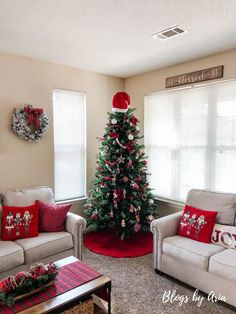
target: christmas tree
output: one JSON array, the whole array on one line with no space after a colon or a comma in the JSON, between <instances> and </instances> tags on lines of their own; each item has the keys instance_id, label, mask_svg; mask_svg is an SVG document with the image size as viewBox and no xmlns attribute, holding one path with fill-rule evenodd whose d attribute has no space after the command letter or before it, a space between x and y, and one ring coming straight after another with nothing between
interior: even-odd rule
<instances>
[{"instance_id":1,"label":"christmas tree","mask_svg":"<svg viewBox=\"0 0 236 314\"><path fill-rule=\"evenodd\" d=\"M108 121L105 130L105 134L100 138L101 144L97 158L97 164L95 178L92 189L86 205L87 209L84 211L88 214L87 222L88 226L93 229L100 229L113 228L119 232L122 239L141 230L146 231L150 231L150 224L157 214L157 208L154 202L147 180L147 166L146 157L143 151L145 145L141 145L137 142L142 138L139 134L138 120L133 113L135 109L129 109L130 99L128 93L120 92L113 97L113 112L108 114Z\"/></svg>"}]
</instances>

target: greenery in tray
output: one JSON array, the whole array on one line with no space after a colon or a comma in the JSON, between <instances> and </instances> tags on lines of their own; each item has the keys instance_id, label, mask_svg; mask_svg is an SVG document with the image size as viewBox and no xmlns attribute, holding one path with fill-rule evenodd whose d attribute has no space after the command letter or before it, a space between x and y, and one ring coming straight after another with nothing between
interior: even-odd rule
<instances>
[{"instance_id":1,"label":"greenery in tray","mask_svg":"<svg viewBox=\"0 0 236 314\"><path fill-rule=\"evenodd\" d=\"M44 265L39 263L30 268L28 272L23 271L18 273L14 276L10 276L1 280L0 283L0 302L4 302L9 307L13 306L15 302L15 298L20 295L25 294L31 292L36 289L44 286L56 280L58 274L55 263L49 263L48 265Z\"/></svg>"}]
</instances>

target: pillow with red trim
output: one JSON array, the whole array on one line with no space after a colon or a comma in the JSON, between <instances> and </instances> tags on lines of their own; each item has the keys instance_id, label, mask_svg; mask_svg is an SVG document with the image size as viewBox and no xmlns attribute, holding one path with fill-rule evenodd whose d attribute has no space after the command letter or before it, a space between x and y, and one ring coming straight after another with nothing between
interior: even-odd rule
<instances>
[{"instance_id":1,"label":"pillow with red trim","mask_svg":"<svg viewBox=\"0 0 236 314\"><path fill-rule=\"evenodd\" d=\"M38 207L35 203L34 205L21 207L5 206L2 207L2 222L1 239L6 241L10 241L18 239L36 237L38 236Z\"/></svg>"},{"instance_id":2,"label":"pillow with red trim","mask_svg":"<svg viewBox=\"0 0 236 314\"><path fill-rule=\"evenodd\" d=\"M41 201L37 200L35 204L38 206L39 210L39 232L54 232L65 231L65 222L67 214L71 207L71 205L65 204L61 205L51 204L47 204Z\"/></svg>"},{"instance_id":3,"label":"pillow with red trim","mask_svg":"<svg viewBox=\"0 0 236 314\"><path fill-rule=\"evenodd\" d=\"M214 227L211 238L211 242L222 246L227 248L236 249L236 226L224 225L219 224L215 224Z\"/></svg>"},{"instance_id":4,"label":"pillow with red trim","mask_svg":"<svg viewBox=\"0 0 236 314\"><path fill-rule=\"evenodd\" d=\"M178 228L177 234L181 236L187 237L200 242L209 243L211 242L211 236L214 226L217 214L217 211L207 211L195 208L191 206L187 205L186 205L179 225Z\"/></svg>"}]
</instances>

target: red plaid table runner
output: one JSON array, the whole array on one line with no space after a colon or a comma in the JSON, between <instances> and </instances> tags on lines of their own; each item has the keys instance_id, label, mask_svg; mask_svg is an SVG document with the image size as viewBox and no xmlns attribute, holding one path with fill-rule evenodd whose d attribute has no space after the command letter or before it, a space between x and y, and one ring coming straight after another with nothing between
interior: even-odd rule
<instances>
[{"instance_id":1,"label":"red plaid table runner","mask_svg":"<svg viewBox=\"0 0 236 314\"><path fill-rule=\"evenodd\" d=\"M19 312L24 310L35 305L57 296L63 293L75 288L92 280L101 276L101 274L91 268L82 261L77 261L72 263L71 263L62 267L58 269L58 278L56 282L53 286L49 287L45 290L29 297L19 302L15 303L15 305L10 308L4 305L0 305L0 314L10 314Z\"/></svg>"}]
</instances>

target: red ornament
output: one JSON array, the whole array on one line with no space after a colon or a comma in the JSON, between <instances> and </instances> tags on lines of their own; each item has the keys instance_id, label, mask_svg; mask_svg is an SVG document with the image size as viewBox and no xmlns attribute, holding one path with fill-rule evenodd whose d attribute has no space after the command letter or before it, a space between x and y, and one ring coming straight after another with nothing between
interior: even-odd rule
<instances>
[{"instance_id":1,"label":"red ornament","mask_svg":"<svg viewBox=\"0 0 236 314\"><path fill-rule=\"evenodd\" d=\"M101 182L100 187L103 188L104 188L105 184L104 182Z\"/></svg>"},{"instance_id":2,"label":"red ornament","mask_svg":"<svg viewBox=\"0 0 236 314\"><path fill-rule=\"evenodd\" d=\"M131 120L132 124L136 126L138 121L138 120L134 115Z\"/></svg>"},{"instance_id":3,"label":"red ornament","mask_svg":"<svg viewBox=\"0 0 236 314\"><path fill-rule=\"evenodd\" d=\"M132 144L128 143L126 144L126 148L131 154L134 150L134 146Z\"/></svg>"},{"instance_id":4,"label":"red ornament","mask_svg":"<svg viewBox=\"0 0 236 314\"><path fill-rule=\"evenodd\" d=\"M36 279L46 274L47 272L47 271L44 265L42 264L37 264L31 268L29 272L30 276L35 279Z\"/></svg>"},{"instance_id":5,"label":"red ornament","mask_svg":"<svg viewBox=\"0 0 236 314\"><path fill-rule=\"evenodd\" d=\"M139 232L141 228L141 225L137 223L135 223L134 227L134 231L137 232Z\"/></svg>"},{"instance_id":6,"label":"red ornament","mask_svg":"<svg viewBox=\"0 0 236 314\"><path fill-rule=\"evenodd\" d=\"M129 181L129 178L126 176L123 177L123 182L125 182L125 183Z\"/></svg>"},{"instance_id":7,"label":"red ornament","mask_svg":"<svg viewBox=\"0 0 236 314\"><path fill-rule=\"evenodd\" d=\"M142 181L142 177L140 176L139 176L135 179L138 181Z\"/></svg>"},{"instance_id":8,"label":"red ornament","mask_svg":"<svg viewBox=\"0 0 236 314\"><path fill-rule=\"evenodd\" d=\"M12 284L12 280L10 278L12 277L8 277L3 279L0 281L0 292L5 293L5 294L9 292L13 289Z\"/></svg>"},{"instance_id":9,"label":"red ornament","mask_svg":"<svg viewBox=\"0 0 236 314\"><path fill-rule=\"evenodd\" d=\"M143 162L144 165L147 165L147 161L145 159Z\"/></svg>"},{"instance_id":10,"label":"red ornament","mask_svg":"<svg viewBox=\"0 0 236 314\"><path fill-rule=\"evenodd\" d=\"M132 205L130 205L129 212L132 213L134 212L134 206Z\"/></svg>"},{"instance_id":11,"label":"red ornament","mask_svg":"<svg viewBox=\"0 0 236 314\"><path fill-rule=\"evenodd\" d=\"M23 281L26 280L27 277L29 277L29 274L23 271L19 272L18 272L15 277L16 283L19 284L17 285L22 284Z\"/></svg>"},{"instance_id":12,"label":"red ornament","mask_svg":"<svg viewBox=\"0 0 236 314\"><path fill-rule=\"evenodd\" d=\"M128 169L132 168L132 160L129 160L127 164L127 168L130 168Z\"/></svg>"},{"instance_id":13,"label":"red ornament","mask_svg":"<svg viewBox=\"0 0 236 314\"><path fill-rule=\"evenodd\" d=\"M96 221L98 218L96 214L94 212L91 216L91 220Z\"/></svg>"},{"instance_id":14,"label":"red ornament","mask_svg":"<svg viewBox=\"0 0 236 314\"><path fill-rule=\"evenodd\" d=\"M118 201L120 201L123 197L123 190L119 189L115 189L113 192L113 198L117 200Z\"/></svg>"},{"instance_id":15,"label":"red ornament","mask_svg":"<svg viewBox=\"0 0 236 314\"><path fill-rule=\"evenodd\" d=\"M133 184L132 182L132 185L133 189L138 190L139 188L138 184L134 182Z\"/></svg>"}]
</instances>

